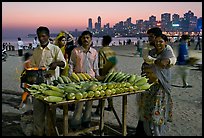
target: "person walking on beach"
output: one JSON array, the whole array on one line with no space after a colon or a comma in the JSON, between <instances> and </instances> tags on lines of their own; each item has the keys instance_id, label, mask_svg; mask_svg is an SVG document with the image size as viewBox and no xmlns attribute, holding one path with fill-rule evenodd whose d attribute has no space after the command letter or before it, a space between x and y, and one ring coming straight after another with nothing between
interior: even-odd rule
<instances>
[{"instance_id":1,"label":"person walking on beach","mask_svg":"<svg viewBox=\"0 0 204 138\"><path fill-rule=\"evenodd\" d=\"M115 51L112 50L109 45L110 44L112 40L111 36L107 35L105 35L104 37L103 35L102 44L102 48L99 49L99 54L98 52L99 58L99 74L100 76L104 76L104 77L111 71L116 71L116 68L117 60ZM106 110L111 111L113 106L113 100L111 97L107 99L108 101L108 108L107 106ZM95 112L95 115L99 115L100 111L100 105L99 103Z\"/></svg>"},{"instance_id":2,"label":"person walking on beach","mask_svg":"<svg viewBox=\"0 0 204 138\"><path fill-rule=\"evenodd\" d=\"M46 72L47 83L50 83L50 81L55 80L59 75L59 71L58 67L63 68L66 66L66 61L63 54L58 46L54 45L49 42L50 32L48 28L43 26L40 26L37 30L37 34L40 44L35 50L34 48L33 54L31 57L31 66L33 67L37 67L39 68L44 67L48 69ZM40 100L34 98L33 103L33 116L34 120L33 121L34 125L33 130L33 135L40 136L42 136L46 134L47 130L47 123L49 123L45 121L45 112L46 114L45 107L47 105ZM56 113L55 115L56 110L55 109L51 110L53 111L54 118L55 118ZM54 119L53 121L53 123L55 123Z\"/></svg>"},{"instance_id":3,"label":"person walking on beach","mask_svg":"<svg viewBox=\"0 0 204 138\"><path fill-rule=\"evenodd\" d=\"M142 51L144 43L142 39L142 37L140 37L140 39L138 41L138 51L141 58L142 56Z\"/></svg>"},{"instance_id":4,"label":"person walking on beach","mask_svg":"<svg viewBox=\"0 0 204 138\"><path fill-rule=\"evenodd\" d=\"M34 49L38 46L38 42L37 37L35 37L32 44L32 49Z\"/></svg>"},{"instance_id":5,"label":"person walking on beach","mask_svg":"<svg viewBox=\"0 0 204 138\"><path fill-rule=\"evenodd\" d=\"M18 54L19 56L23 56L23 51L24 43L20 37L18 37L17 46L18 44Z\"/></svg>"},{"instance_id":6,"label":"person walking on beach","mask_svg":"<svg viewBox=\"0 0 204 138\"><path fill-rule=\"evenodd\" d=\"M149 91L149 93L141 93L141 95L139 103L140 123L136 130L136 135L160 136L164 136L164 129L167 122L171 122L172 120L172 108L173 104L171 96L171 87L170 83L171 75L171 69L172 65L170 63L170 58L174 58L175 57L174 53L170 50L168 48L166 44L168 40L167 36L162 34L161 36L157 36L155 39L155 48L154 48L148 52L152 57L156 58L155 63L156 64L146 64L143 69L144 69L144 75L147 76L149 83L154 83L151 87ZM143 128L145 130L142 130L142 126Z\"/></svg>"},{"instance_id":7,"label":"person walking on beach","mask_svg":"<svg viewBox=\"0 0 204 138\"><path fill-rule=\"evenodd\" d=\"M196 46L194 50L197 50L198 47L200 51L201 50L200 39L199 33L197 36L197 42Z\"/></svg>"},{"instance_id":8,"label":"person walking on beach","mask_svg":"<svg viewBox=\"0 0 204 138\"><path fill-rule=\"evenodd\" d=\"M84 31L83 33L82 31L81 38L82 46L74 48L71 53L70 62L70 68L69 72L70 76L73 72L78 73L87 73L91 76L95 78L95 77L99 76L98 59L98 53L95 49L91 47L92 43L92 33L88 31ZM83 110L83 108L84 102L82 102L76 103L75 110L72 118L70 124L70 128L71 126L72 130L80 129L81 127L88 128L90 127L91 120L91 116L92 108L93 101L86 101L85 104L85 110Z\"/></svg>"},{"instance_id":9,"label":"person walking on beach","mask_svg":"<svg viewBox=\"0 0 204 138\"><path fill-rule=\"evenodd\" d=\"M178 53L177 62L178 67L177 70L177 74L179 74L181 76L183 85L182 87L184 88L188 88L192 87L192 86L188 84L188 78L190 71L190 69L188 65L187 65L189 58L188 44L189 36L187 35L182 35L181 37L181 41L179 45Z\"/></svg>"}]
</instances>

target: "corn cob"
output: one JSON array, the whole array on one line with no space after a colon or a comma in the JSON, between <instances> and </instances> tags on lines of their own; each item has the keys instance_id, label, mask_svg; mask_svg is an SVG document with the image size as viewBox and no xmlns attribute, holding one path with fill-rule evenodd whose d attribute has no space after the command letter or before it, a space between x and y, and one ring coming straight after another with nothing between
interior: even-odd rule
<instances>
[{"instance_id":1,"label":"corn cob","mask_svg":"<svg viewBox=\"0 0 204 138\"><path fill-rule=\"evenodd\" d=\"M62 80L63 78L64 83L68 84L69 82L69 81L66 76L61 75Z\"/></svg>"},{"instance_id":2,"label":"corn cob","mask_svg":"<svg viewBox=\"0 0 204 138\"><path fill-rule=\"evenodd\" d=\"M71 75L77 82L80 82L80 78L76 75L77 74L73 72Z\"/></svg>"},{"instance_id":3,"label":"corn cob","mask_svg":"<svg viewBox=\"0 0 204 138\"><path fill-rule=\"evenodd\" d=\"M65 86L69 86L79 89L81 89L82 86L74 83L70 83L67 85Z\"/></svg>"},{"instance_id":4,"label":"corn cob","mask_svg":"<svg viewBox=\"0 0 204 138\"><path fill-rule=\"evenodd\" d=\"M122 73L122 72L118 75L117 76L114 80L115 82L119 82L119 81L123 76L124 78L125 73Z\"/></svg>"},{"instance_id":5,"label":"corn cob","mask_svg":"<svg viewBox=\"0 0 204 138\"><path fill-rule=\"evenodd\" d=\"M56 86L60 83L59 82L58 80L53 80L53 85Z\"/></svg>"},{"instance_id":6,"label":"corn cob","mask_svg":"<svg viewBox=\"0 0 204 138\"><path fill-rule=\"evenodd\" d=\"M116 80L117 78L118 80L118 76L119 78L122 73L121 71L119 72L117 72L113 79L111 80L115 82Z\"/></svg>"},{"instance_id":7,"label":"corn cob","mask_svg":"<svg viewBox=\"0 0 204 138\"><path fill-rule=\"evenodd\" d=\"M87 73L83 73L86 77L88 80L92 80L92 77Z\"/></svg>"},{"instance_id":8,"label":"corn cob","mask_svg":"<svg viewBox=\"0 0 204 138\"><path fill-rule=\"evenodd\" d=\"M150 88L153 84L152 82L152 84L146 83L144 84L140 86L139 85L139 89L144 90L146 90Z\"/></svg>"},{"instance_id":9,"label":"corn cob","mask_svg":"<svg viewBox=\"0 0 204 138\"><path fill-rule=\"evenodd\" d=\"M109 78L113 73L114 72L109 72L106 76L103 82L107 82L107 81Z\"/></svg>"},{"instance_id":10,"label":"corn cob","mask_svg":"<svg viewBox=\"0 0 204 138\"><path fill-rule=\"evenodd\" d=\"M117 74L117 72L114 72L109 78L107 81L107 82L111 82L113 79Z\"/></svg>"},{"instance_id":11,"label":"corn cob","mask_svg":"<svg viewBox=\"0 0 204 138\"><path fill-rule=\"evenodd\" d=\"M67 78L70 84L72 81L68 76L67 76Z\"/></svg>"},{"instance_id":12,"label":"corn cob","mask_svg":"<svg viewBox=\"0 0 204 138\"><path fill-rule=\"evenodd\" d=\"M44 98L45 101L50 102L59 102L63 101L63 98L62 97L52 96L48 96Z\"/></svg>"},{"instance_id":13,"label":"corn cob","mask_svg":"<svg viewBox=\"0 0 204 138\"><path fill-rule=\"evenodd\" d=\"M41 92L46 95L51 96L63 97L64 95L64 93L59 92L51 90L46 90Z\"/></svg>"},{"instance_id":14,"label":"corn cob","mask_svg":"<svg viewBox=\"0 0 204 138\"><path fill-rule=\"evenodd\" d=\"M87 81L89 80L84 73L80 73L84 80Z\"/></svg>"},{"instance_id":15,"label":"corn cob","mask_svg":"<svg viewBox=\"0 0 204 138\"><path fill-rule=\"evenodd\" d=\"M117 82L122 82L127 75L128 77L128 74L125 74L124 72L124 74L120 76L117 80Z\"/></svg>"},{"instance_id":16,"label":"corn cob","mask_svg":"<svg viewBox=\"0 0 204 138\"><path fill-rule=\"evenodd\" d=\"M48 88L54 91L60 92L63 93L63 90L55 86L49 85L47 85Z\"/></svg>"},{"instance_id":17,"label":"corn cob","mask_svg":"<svg viewBox=\"0 0 204 138\"><path fill-rule=\"evenodd\" d=\"M59 75L58 79L59 83L63 84L65 82L63 80Z\"/></svg>"},{"instance_id":18,"label":"corn cob","mask_svg":"<svg viewBox=\"0 0 204 138\"><path fill-rule=\"evenodd\" d=\"M148 79L145 77L141 77L138 81L134 83L134 85L138 86L145 85L143 84L147 83Z\"/></svg>"},{"instance_id":19,"label":"corn cob","mask_svg":"<svg viewBox=\"0 0 204 138\"><path fill-rule=\"evenodd\" d=\"M75 98L75 93L69 92L71 93L68 93L66 97L67 97L68 100L74 100Z\"/></svg>"},{"instance_id":20,"label":"corn cob","mask_svg":"<svg viewBox=\"0 0 204 138\"><path fill-rule=\"evenodd\" d=\"M69 86L65 86L64 89L65 93L70 93L71 92L75 93L81 91L75 88L76 87Z\"/></svg>"},{"instance_id":21,"label":"corn cob","mask_svg":"<svg viewBox=\"0 0 204 138\"><path fill-rule=\"evenodd\" d=\"M133 83L134 83L135 79L136 79L136 75L133 74L129 76L131 77L128 78L128 82Z\"/></svg>"},{"instance_id":22,"label":"corn cob","mask_svg":"<svg viewBox=\"0 0 204 138\"><path fill-rule=\"evenodd\" d=\"M71 76L69 77L72 82L79 82L77 80L72 77L74 76Z\"/></svg>"},{"instance_id":23,"label":"corn cob","mask_svg":"<svg viewBox=\"0 0 204 138\"><path fill-rule=\"evenodd\" d=\"M80 81L84 81L84 79L81 75L80 73L76 73L77 76L79 77Z\"/></svg>"}]
</instances>

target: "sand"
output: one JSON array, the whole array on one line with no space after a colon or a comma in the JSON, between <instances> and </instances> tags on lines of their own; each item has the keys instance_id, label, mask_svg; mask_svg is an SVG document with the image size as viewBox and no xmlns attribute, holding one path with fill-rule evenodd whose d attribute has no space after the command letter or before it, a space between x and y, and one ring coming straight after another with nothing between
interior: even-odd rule
<instances>
[{"instance_id":1,"label":"sand","mask_svg":"<svg viewBox=\"0 0 204 138\"><path fill-rule=\"evenodd\" d=\"M181 88L182 83L180 78L178 78L173 82L178 87L172 87L172 97L174 105L173 106L173 122L168 124L166 131L166 136L202 136L202 71L198 70L194 67L190 71L189 83L194 87L190 88ZM21 62L21 59L16 55L17 51L13 52L7 52L11 55L6 62L2 64L3 73L2 74L2 136L23 136L22 130L19 123L21 111L14 108L20 101L20 94L14 96L11 94L5 94L8 93L19 93L18 82L12 78L12 72L15 72L15 68L9 68L10 70L6 72L8 65L16 66L19 64L16 62ZM135 54L136 50L136 46L116 46L112 48L116 51L119 63L118 61L117 69L128 73L133 73L140 74L140 68L143 61L139 56ZM129 135L133 134L134 130L137 125L138 118L138 114L135 101L137 95L128 95L127 116L127 123ZM105 123L115 126L119 129L119 125L112 111L111 112L105 111ZM122 100L121 96L114 99L114 107L121 121L122 113L122 105L121 107ZM196 56L200 58L200 62L202 62L202 52L198 50L193 50L195 45L192 44L189 48L190 56ZM174 44L175 54L177 48L177 44ZM98 105L98 101L94 101L94 105ZM172 67L173 73L176 73L173 68ZM5 82L9 82L10 86L9 84Z\"/></svg>"}]
</instances>

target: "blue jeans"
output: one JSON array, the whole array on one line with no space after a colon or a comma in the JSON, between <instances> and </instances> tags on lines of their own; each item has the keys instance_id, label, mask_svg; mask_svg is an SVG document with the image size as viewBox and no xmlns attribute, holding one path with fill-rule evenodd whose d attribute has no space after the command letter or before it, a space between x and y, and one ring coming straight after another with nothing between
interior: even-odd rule
<instances>
[{"instance_id":1,"label":"blue jeans","mask_svg":"<svg viewBox=\"0 0 204 138\"><path fill-rule=\"evenodd\" d=\"M72 118L70 122L71 123L71 127L74 128L76 128L81 125L81 123L89 122L91 121L91 117L92 107L93 101L86 101L85 104L85 110L83 110L84 102L80 102L76 104L75 110ZM83 111L83 116L82 114Z\"/></svg>"}]
</instances>

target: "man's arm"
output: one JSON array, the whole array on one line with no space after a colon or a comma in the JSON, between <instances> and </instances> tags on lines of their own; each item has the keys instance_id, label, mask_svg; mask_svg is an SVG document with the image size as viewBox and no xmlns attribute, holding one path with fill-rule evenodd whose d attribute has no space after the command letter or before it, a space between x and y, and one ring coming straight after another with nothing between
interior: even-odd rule
<instances>
[{"instance_id":1,"label":"man's arm","mask_svg":"<svg viewBox=\"0 0 204 138\"><path fill-rule=\"evenodd\" d=\"M61 49L58 48L58 52L56 53L57 55L55 56L57 56L56 60L49 65L50 69L51 70L55 70L57 66L58 66L63 69L64 69L64 68L66 65L66 61L62 52Z\"/></svg>"},{"instance_id":2,"label":"man's arm","mask_svg":"<svg viewBox=\"0 0 204 138\"><path fill-rule=\"evenodd\" d=\"M153 58L153 57L149 55L150 47L148 44L144 44L146 45L143 45L142 54L144 61L145 62L149 64L154 64L154 63L156 59L157 58Z\"/></svg>"}]
</instances>

